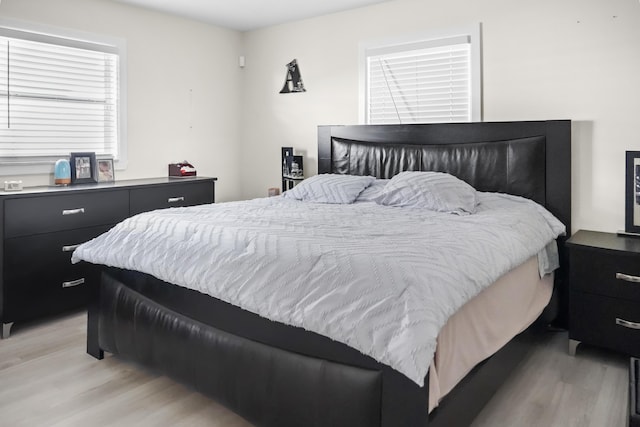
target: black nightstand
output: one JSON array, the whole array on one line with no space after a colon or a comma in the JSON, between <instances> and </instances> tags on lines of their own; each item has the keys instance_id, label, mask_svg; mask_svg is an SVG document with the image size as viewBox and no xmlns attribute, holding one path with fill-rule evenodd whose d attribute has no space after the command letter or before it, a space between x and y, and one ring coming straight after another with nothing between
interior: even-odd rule
<instances>
[{"instance_id":1,"label":"black nightstand","mask_svg":"<svg viewBox=\"0 0 640 427\"><path fill-rule=\"evenodd\" d=\"M592 344L635 356L640 355L640 238L621 236L615 234L580 230L567 241L570 261L569 342L569 353L574 356L577 345L582 342Z\"/></svg>"}]
</instances>

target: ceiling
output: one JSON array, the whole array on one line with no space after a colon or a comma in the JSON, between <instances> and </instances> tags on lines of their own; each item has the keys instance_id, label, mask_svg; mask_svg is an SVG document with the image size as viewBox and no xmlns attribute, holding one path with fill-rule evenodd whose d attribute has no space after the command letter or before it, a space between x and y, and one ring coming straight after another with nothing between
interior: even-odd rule
<instances>
[{"instance_id":1,"label":"ceiling","mask_svg":"<svg viewBox=\"0 0 640 427\"><path fill-rule=\"evenodd\" d=\"M265 27L365 6L384 2L389 0L113 0L123 3L177 15L240 31L247 31Z\"/></svg>"}]
</instances>

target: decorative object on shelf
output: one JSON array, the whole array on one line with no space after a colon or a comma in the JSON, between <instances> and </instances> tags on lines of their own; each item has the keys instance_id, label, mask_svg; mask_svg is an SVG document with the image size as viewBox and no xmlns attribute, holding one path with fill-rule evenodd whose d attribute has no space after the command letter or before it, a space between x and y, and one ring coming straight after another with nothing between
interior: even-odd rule
<instances>
[{"instance_id":1,"label":"decorative object on shelf","mask_svg":"<svg viewBox=\"0 0 640 427\"><path fill-rule=\"evenodd\" d=\"M272 187L268 189L268 196L271 197L280 195L280 189L276 187Z\"/></svg>"},{"instance_id":2,"label":"decorative object on shelf","mask_svg":"<svg viewBox=\"0 0 640 427\"><path fill-rule=\"evenodd\" d=\"M637 235L640 235L640 151L626 151L626 181L625 225L625 233Z\"/></svg>"},{"instance_id":3,"label":"decorative object on shelf","mask_svg":"<svg viewBox=\"0 0 640 427\"><path fill-rule=\"evenodd\" d=\"M280 93L285 93L306 92L298 64L296 59L294 59L286 65L287 69L287 72L284 85Z\"/></svg>"},{"instance_id":4,"label":"decorative object on shelf","mask_svg":"<svg viewBox=\"0 0 640 427\"><path fill-rule=\"evenodd\" d=\"M4 181L4 190L7 191L20 191L23 189L22 182L21 180L14 180L10 181Z\"/></svg>"},{"instance_id":5,"label":"decorative object on shelf","mask_svg":"<svg viewBox=\"0 0 640 427\"><path fill-rule=\"evenodd\" d=\"M291 164L293 160L293 147L281 147L282 165L282 176L289 176L291 168Z\"/></svg>"},{"instance_id":6,"label":"decorative object on shelf","mask_svg":"<svg viewBox=\"0 0 640 427\"><path fill-rule=\"evenodd\" d=\"M71 182L71 169L70 165L69 160L65 159L60 159L56 161L54 169L54 185L69 185Z\"/></svg>"},{"instance_id":7,"label":"decorative object on shelf","mask_svg":"<svg viewBox=\"0 0 640 427\"><path fill-rule=\"evenodd\" d=\"M115 182L114 162L113 158L105 158L103 159L97 159L97 178L98 182Z\"/></svg>"},{"instance_id":8,"label":"decorative object on shelf","mask_svg":"<svg viewBox=\"0 0 640 427\"><path fill-rule=\"evenodd\" d=\"M195 167L186 160L179 163L168 164L168 173L169 177L183 177L196 176L197 172Z\"/></svg>"},{"instance_id":9,"label":"decorative object on shelf","mask_svg":"<svg viewBox=\"0 0 640 427\"><path fill-rule=\"evenodd\" d=\"M303 169L303 156L295 155L293 157L292 155L291 169L289 175L290 177L295 178L301 178L304 176Z\"/></svg>"},{"instance_id":10,"label":"decorative object on shelf","mask_svg":"<svg viewBox=\"0 0 640 427\"><path fill-rule=\"evenodd\" d=\"M71 153L69 162L71 167L71 184L93 183L97 183L96 174L96 157L94 152L79 152L75 153Z\"/></svg>"},{"instance_id":11,"label":"decorative object on shelf","mask_svg":"<svg viewBox=\"0 0 640 427\"><path fill-rule=\"evenodd\" d=\"M294 156L292 147L281 147L282 163L282 192L286 191L294 187L298 183L304 179L303 166L303 156L298 155Z\"/></svg>"}]
</instances>

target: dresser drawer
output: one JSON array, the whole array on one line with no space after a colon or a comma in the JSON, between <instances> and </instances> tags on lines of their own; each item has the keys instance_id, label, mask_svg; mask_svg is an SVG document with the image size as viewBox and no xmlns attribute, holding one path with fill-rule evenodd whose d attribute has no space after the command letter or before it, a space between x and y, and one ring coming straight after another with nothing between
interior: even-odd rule
<instances>
[{"instance_id":1,"label":"dresser drawer","mask_svg":"<svg viewBox=\"0 0 640 427\"><path fill-rule=\"evenodd\" d=\"M36 276L25 278L13 278L5 281L3 320L5 323L26 320L60 312L69 309L86 305L88 294L88 286L97 286L99 282L100 267L89 264L72 265L67 271L57 271L45 276Z\"/></svg>"},{"instance_id":2,"label":"dresser drawer","mask_svg":"<svg viewBox=\"0 0 640 427\"><path fill-rule=\"evenodd\" d=\"M58 270L45 275L34 275L26 277L13 277L5 279L5 296L11 300L11 304L6 304L4 308L19 306L19 301L32 301L26 298L35 298L39 296L69 293L71 289L79 288L77 289L85 288L91 284L96 286L99 275L100 267L89 263L82 263L68 267L66 270Z\"/></svg>"},{"instance_id":3,"label":"dresser drawer","mask_svg":"<svg viewBox=\"0 0 640 427\"><path fill-rule=\"evenodd\" d=\"M161 208L189 206L210 203L214 201L214 186L213 182L186 182L184 183L154 186L149 188L134 189L130 191L130 207L132 215Z\"/></svg>"},{"instance_id":4,"label":"dresser drawer","mask_svg":"<svg viewBox=\"0 0 640 427\"><path fill-rule=\"evenodd\" d=\"M88 240L108 230L110 226L103 226L7 239L4 245L4 299L3 322L11 322L25 320L59 312L68 309L81 306L87 303L87 286L98 286L100 267L89 263L71 264L70 259L75 246Z\"/></svg>"},{"instance_id":5,"label":"dresser drawer","mask_svg":"<svg viewBox=\"0 0 640 427\"><path fill-rule=\"evenodd\" d=\"M128 217L129 200L128 191L102 191L79 194L18 198L5 201L5 238L9 238L63 230L67 230L106 224L114 224Z\"/></svg>"},{"instance_id":6,"label":"dresser drawer","mask_svg":"<svg viewBox=\"0 0 640 427\"><path fill-rule=\"evenodd\" d=\"M581 341L640 357L640 306L636 302L579 292L570 292L570 330L569 337L574 340Z\"/></svg>"},{"instance_id":7,"label":"dresser drawer","mask_svg":"<svg viewBox=\"0 0 640 427\"><path fill-rule=\"evenodd\" d=\"M71 264L71 255L76 246L89 240L109 230L111 225L101 226L22 237L17 237L5 240L4 249L4 273L5 281L19 281L23 278L38 278L38 280L28 280L37 283L42 278L78 267ZM62 281L76 280L74 272L67 276L62 276Z\"/></svg>"},{"instance_id":8,"label":"dresser drawer","mask_svg":"<svg viewBox=\"0 0 640 427\"><path fill-rule=\"evenodd\" d=\"M640 255L616 251L594 250L587 248L571 248L570 256L571 284L572 290L607 296L640 302Z\"/></svg>"}]
</instances>

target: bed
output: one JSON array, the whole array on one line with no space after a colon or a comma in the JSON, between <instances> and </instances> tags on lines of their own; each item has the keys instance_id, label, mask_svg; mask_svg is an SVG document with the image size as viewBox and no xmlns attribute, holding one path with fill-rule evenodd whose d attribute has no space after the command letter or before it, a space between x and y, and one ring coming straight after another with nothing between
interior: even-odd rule
<instances>
[{"instance_id":1,"label":"bed","mask_svg":"<svg viewBox=\"0 0 640 427\"><path fill-rule=\"evenodd\" d=\"M420 385L406 375L352 347L315 332L271 320L195 290L169 284L151 275L128 269L104 267L101 284L92 287L88 319L87 352L100 360L106 351L143 364L185 383L214 398L257 425L272 426L447 426L468 425L511 371L525 355L535 337L529 330L516 336L492 356L478 365L441 400L437 408L429 412L429 375ZM545 207L570 230L571 207L570 182L570 121L565 121L366 126L320 126L318 130L318 173L389 178L408 170L424 170L451 173L481 191L506 193L531 199ZM564 237L559 237L560 269L556 270L554 296L544 319L557 318L561 323L566 300Z\"/></svg>"}]
</instances>

